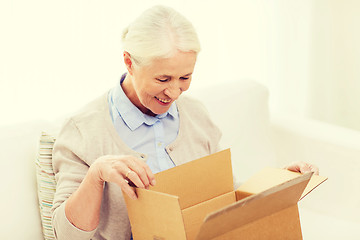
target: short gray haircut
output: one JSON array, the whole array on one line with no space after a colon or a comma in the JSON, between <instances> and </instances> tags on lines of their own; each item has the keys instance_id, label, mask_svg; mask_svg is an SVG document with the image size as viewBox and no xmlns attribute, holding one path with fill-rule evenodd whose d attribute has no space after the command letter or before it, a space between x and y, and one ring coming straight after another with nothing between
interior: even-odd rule
<instances>
[{"instance_id":1,"label":"short gray haircut","mask_svg":"<svg viewBox=\"0 0 360 240\"><path fill-rule=\"evenodd\" d=\"M200 53L200 43L195 29L191 23L183 16L172 8L158 5L151 8L142 13L142 14L123 31L122 38L123 49L130 54L136 65L141 66L148 65L154 58L170 58L176 51Z\"/></svg>"}]
</instances>

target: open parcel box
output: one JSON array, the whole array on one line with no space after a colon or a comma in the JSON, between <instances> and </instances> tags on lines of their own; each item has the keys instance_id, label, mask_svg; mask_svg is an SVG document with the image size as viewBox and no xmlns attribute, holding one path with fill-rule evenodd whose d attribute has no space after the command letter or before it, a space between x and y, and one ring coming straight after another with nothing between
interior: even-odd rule
<instances>
[{"instance_id":1,"label":"open parcel box","mask_svg":"<svg viewBox=\"0 0 360 240\"><path fill-rule=\"evenodd\" d=\"M313 175L312 173L300 174L281 169L266 168L256 174L234 191L230 149L219 152L159 173L155 175L157 184L149 189L136 189L138 200L132 200L124 194L134 240L172 240L247 239L302 239L297 203L303 197L327 178Z\"/></svg>"}]
</instances>

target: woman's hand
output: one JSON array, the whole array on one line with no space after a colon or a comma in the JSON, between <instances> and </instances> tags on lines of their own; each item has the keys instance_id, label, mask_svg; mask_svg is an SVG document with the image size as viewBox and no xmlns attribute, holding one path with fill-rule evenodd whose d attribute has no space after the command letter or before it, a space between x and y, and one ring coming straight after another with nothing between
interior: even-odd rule
<instances>
[{"instance_id":1,"label":"woman's hand","mask_svg":"<svg viewBox=\"0 0 360 240\"><path fill-rule=\"evenodd\" d=\"M312 164L311 164L304 162L295 162L286 166L285 169L295 172L303 173L310 172L314 172L315 175L319 175L319 171L318 167Z\"/></svg>"},{"instance_id":2,"label":"woman's hand","mask_svg":"<svg viewBox=\"0 0 360 240\"><path fill-rule=\"evenodd\" d=\"M93 163L79 187L68 199L65 206L65 214L67 218L73 225L82 230L87 231L92 231L98 226L100 217L100 211L103 193L103 182L113 182L120 186L123 191L133 199L137 198L135 191L128 183L130 181L140 188L148 188L149 184L154 185L155 183L155 179L153 174L147 164L141 160L133 156L113 156L107 155L99 158Z\"/></svg>"},{"instance_id":3,"label":"woman's hand","mask_svg":"<svg viewBox=\"0 0 360 240\"><path fill-rule=\"evenodd\" d=\"M142 188L148 188L150 184L155 186L155 179L154 175L147 164L143 161L135 157L130 155L118 156L107 155L99 158L91 166L96 173L98 181L105 182L112 182L117 184L130 198L135 199L137 198L135 191L132 187L128 186L130 181L137 187Z\"/></svg>"}]
</instances>

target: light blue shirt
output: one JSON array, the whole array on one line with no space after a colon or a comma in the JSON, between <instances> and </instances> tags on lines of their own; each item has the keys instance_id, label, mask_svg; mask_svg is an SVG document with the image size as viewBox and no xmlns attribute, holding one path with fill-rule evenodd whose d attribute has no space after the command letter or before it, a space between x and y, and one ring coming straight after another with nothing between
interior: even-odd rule
<instances>
[{"instance_id":1,"label":"light blue shirt","mask_svg":"<svg viewBox=\"0 0 360 240\"><path fill-rule=\"evenodd\" d=\"M148 154L147 163L154 174L155 173L174 167L175 165L164 148L176 139L179 128L179 119L178 112L175 101L171 106L167 112L153 117L143 113L131 102L125 94L121 86L121 84L125 77L125 73L122 77L119 85L110 90L108 100L112 121L121 139L132 149L140 153Z\"/></svg>"}]
</instances>

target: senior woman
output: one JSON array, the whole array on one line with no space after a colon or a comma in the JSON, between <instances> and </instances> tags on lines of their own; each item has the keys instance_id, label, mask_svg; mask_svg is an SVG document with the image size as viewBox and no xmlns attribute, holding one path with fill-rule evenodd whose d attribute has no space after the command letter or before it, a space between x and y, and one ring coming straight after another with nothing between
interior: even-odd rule
<instances>
[{"instance_id":1,"label":"senior woman","mask_svg":"<svg viewBox=\"0 0 360 240\"><path fill-rule=\"evenodd\" d=\"M65 123L55 143L53 154L53 166L57 182L56 192L53 207L53 228L57 239L109 239L131 239L131 230L121 189L135 200L137 195L129 185L129 181L141 188L147 188L155 183L154 173L159 172L195 159L214 153L219 150L220 131L209 118L203 106L196 100L179 95L189 88L200 45L197 35L191 23L180 14L168 7L156 6L146 11L124 31L122 39L124 50L123 58L128 72L122 76L119 84L104 95L91 103ZM289 168L296 171L318 170L310 165L295 164Z\"/></svg>"}]
</instances>

